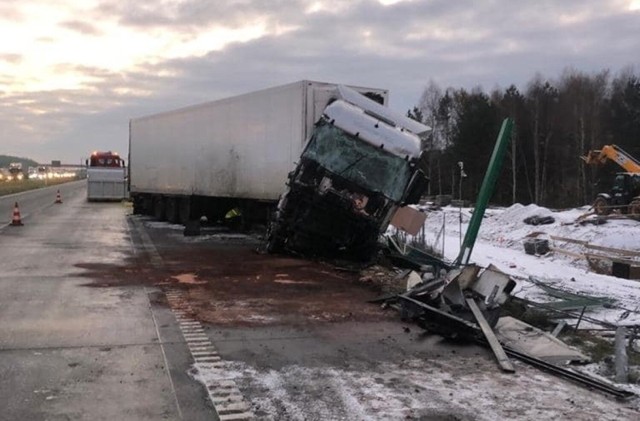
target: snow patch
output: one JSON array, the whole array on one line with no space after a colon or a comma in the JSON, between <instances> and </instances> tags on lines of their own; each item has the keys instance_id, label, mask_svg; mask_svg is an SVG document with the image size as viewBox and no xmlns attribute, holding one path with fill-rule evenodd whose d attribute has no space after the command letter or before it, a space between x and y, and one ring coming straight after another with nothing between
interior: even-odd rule
<instances>
[{"instance_id":1,"label":"snow patch","mask_svg":"<svg viewBox=\"0 0 640 421\"><path fill-rule=\"evenodd\" d=\"M351 369L340 369L333 367L308 367L293 365L277 369L259 369L240 362L229 363L228 367L235 383L251 397L252 410L257 418L265 420L297 420L320 419L344 420L417 419L433 419L445 416L457 419L491 420L502 419L536 420L543 419L564 419L585 420L598 419L607 420L630 419L637 415L637 402L630 408L567 382L541 373L537 370L517 363L517 374L504 374L496 370L492 363L478 367L480 363L476 360L463 357L450 360L406 360L399 363L386 362L372 367L355 367Z\"/></svg>"},{"instance_id":2,"label":"snow patch","mask_svg":"<svg viewBox=\"0 0 640 421\"><path fill-rule=\"evenodd\" d=\"M487 208L471 257L471 261L485 267L492 263L506 273L520 279L514 295L540 302L551 301L542 289L526 281L531 276L563 290L571 292L614 298L614 308L599 308L587 311L586 315L615 325L629 325L640 324L640 281L622 279L593 272L586 259L552 251L548 256L531 256L524 252L523 242L530 237L547 238L555 248L578 255L586 251L582 245L560 240L552 240L551 236L568 238L587 242L594 245L636 251L640 251L640 222L629 219L610 219L607 223L600 225L576 223L577 218L588 212L588 207L557 211L534 205L515 204L507 208ZM470 208L445 207L437 211L428 212L423 233L427 246L439 252L444 248L445 259L452 260L456 258L472 212ZM554 224L533 226L523 223L524 219L531 216L551 216L555 218ZM596 250L589 250L595 254L606 254ZM444 242L441 236L444 222Z\"/></svg>"}]
</instances>

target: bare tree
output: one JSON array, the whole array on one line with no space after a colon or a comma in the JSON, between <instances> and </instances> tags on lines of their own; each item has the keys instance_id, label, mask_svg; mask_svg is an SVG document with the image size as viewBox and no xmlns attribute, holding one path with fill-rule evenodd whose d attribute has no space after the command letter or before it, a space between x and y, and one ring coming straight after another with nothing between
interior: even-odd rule
<instances>
[{"instance_id":1,"label":"bare tree","mask_svg":"<svg viewBox=\"0 0 640 421\"><path fill-rule=\"evenodd\" d=\"M465 171L469 176L464 188L471 195L478 189L473 180L480 180L485 169L484 163L496 125L505 116L515 119L508 165L510 170L499 187L495 197L501 202L534 202L541 205L562 207L580 205L591 202L595 193L595 176L607 173L607 180L618 168L611 165L598 170L587 167L578 158L587 151L597 149L606 144L617 144L636 156L640 156L640 75L632 68L627 68L612 79L608 70L591 74L567 68L555 81L536 73L522 93L513 85L504 90L496 87L489 97L478 88L468 91L463 88L442 89L433 81L429 82L413 112L434 129L425 146L431 151L430 162L433 190L439 193L454 191L455 173L452 169L458 161L465 161Z\"/></svg>"},{"instance_id":2,"label":"bare tree","mask_svg":"<svg viewBox=\"0 0 640 421\"><path fill-rule=\"evenodd\" d=\"M607 89L608 71L604 71L594 75L590 75L571 69L566 69L561 77L559 83L560 112L563 116L564 124L562 128L566 142L569 143L568 151L575 156L573 168L577 165L574 193L575 200L580 203L588 203L591 199L591 176L588 177L588 169L576 159L590 149L594 149L602 144L600 140L602 136L600 123L602 112L602 107Z\"/></svg>"},{"instance_id":3,"label":"bare tree","mask_svg":"<svg viewBox=\"0 0 640 421\"><path fill-rule=\"evenodd\" d=\"M539 204L543 204L546 194L545 188L547 179L549 146L554 133L554 128L553 121L555 116L558 97L558 90L548 81L543 82L542 78L538 73L530 83L527 90L527 96L532 116L532 141L534 160L534 201Z\"/></svg>"}]
</instances>

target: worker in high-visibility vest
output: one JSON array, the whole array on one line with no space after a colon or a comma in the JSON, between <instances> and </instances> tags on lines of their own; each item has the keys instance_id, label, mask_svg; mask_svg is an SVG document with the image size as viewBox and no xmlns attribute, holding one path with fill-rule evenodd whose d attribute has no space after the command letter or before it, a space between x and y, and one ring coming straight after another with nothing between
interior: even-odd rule
<instances>
[{"instance_id":1,"label":"worker in high-visibility vest","mask_svg":"<svg viewBox=\"0 0 640 421\"><path fill-rule=\"evenodd\" d=\"M228 211L225 215L225 224L234 230L238 230L242 224L242 213L240 209L236 207Z\"/></svg>"}]
</instances>

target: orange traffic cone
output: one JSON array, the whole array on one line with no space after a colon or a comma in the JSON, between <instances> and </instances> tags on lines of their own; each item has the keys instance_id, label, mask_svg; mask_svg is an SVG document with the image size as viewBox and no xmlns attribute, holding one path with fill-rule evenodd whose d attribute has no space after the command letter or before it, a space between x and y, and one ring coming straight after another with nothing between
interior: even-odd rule
<instances>
[{"instance_id":1,"label":"orange traffic cone","mask_svg":"<svg viewBox=\"0 0 640 421\"><path fill-rule=\"evenodd\" d=\"M56 204L60 204L63 203L61 197L60 191L58 190L57 192L56 199L54 203Z\"/></svg>"},{"instance_id":2,"label":"orange traffic cone","mask_svg":"<svg viewBox=\"0 0 640 421\"><path fill-rule=\"evenodd\" d=\"M11 225L14 226L22 226L23 224L21 221L20 211L19 210L18 204L19 203L15 202L12 219Z\"/></svg>"}]
</instances>

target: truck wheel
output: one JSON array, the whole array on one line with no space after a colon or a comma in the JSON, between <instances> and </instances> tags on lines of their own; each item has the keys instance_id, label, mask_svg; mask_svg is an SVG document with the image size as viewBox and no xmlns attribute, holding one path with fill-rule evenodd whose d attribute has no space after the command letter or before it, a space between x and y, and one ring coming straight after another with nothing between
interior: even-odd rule
<instances>
[{"instance_id":1,"label":"truck wheel","mask_svg":"<svg viewBox=\"0 0 640 421\"><path fill-rule=\"evenodd\" d=\"M634 199L629 205L629 215L637 219L640 219L640 199Z\"/></svg>"},{"instance_id":2,"label":"truck wheel","mask_svg":"<svg viewBox=\"0 0 640 421\"><path fill-rule=\"evenodd\" d=\"M188 197L183 197L178 200L178 216L180 224L186 225L190 218L191 209L190 202L191 199Z\"/></svg>"},{"instance_id":3,"label":"truck wheel","mask_svg":"<svg viewBox=\"0 0 640 421\"><path fill-rule=\"evenodd\" d=\"M154 213L153 215L155 219L159 221L163 221L165 218L165 214L164 199L160 196L159 196L154 199Z\"/></svg>"},{"instance_id":4,"label":"truck wheel","mask_svg":"<svg viewBox=\"0 0 640 421\"><path fill-rule=\"evenodd\" d=\"M133 207L133 214L136 215L142 215L143 213L143 208L141 202L141 200L137 197L136 197L132 199Z\"/></svg>"},{"instance_id":5,"label":"truck wheel","mask_svg":"<svg viewBox=\"0 0 640 421\"><path fill-rule=\"evenodd\" d=\"M142 207L141 205L142 213L143 215L152 216L154 211L154 201L153 197L148 195L144 195L142 199Z\"/></svg>"},{"instance_id":6,"label":"truck wheel","mask_svg":"<svg viewBox=\"0 0 640 421\"><path fill-rule=\"evenodd\" d=\"M602 197L597 197L594 202L592 207L597 215L601 216L605 216L611 213L611 209L609 208L609 204L608 200Z\"/></svg>"},{"instance_id":7,"label":"truck wheel","mask_svg":"<svg viewBox=\"0 0 640 421\"><path fill-rule=\"evenodd\" d=\"M172 197L165 199L165 212L166 218L168 222L174 224L178 222L178 216L177 199Z\"/></svg>"}]
</instances>

